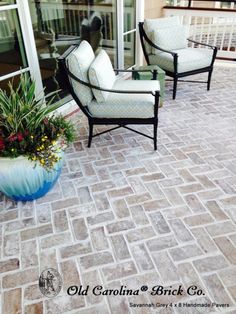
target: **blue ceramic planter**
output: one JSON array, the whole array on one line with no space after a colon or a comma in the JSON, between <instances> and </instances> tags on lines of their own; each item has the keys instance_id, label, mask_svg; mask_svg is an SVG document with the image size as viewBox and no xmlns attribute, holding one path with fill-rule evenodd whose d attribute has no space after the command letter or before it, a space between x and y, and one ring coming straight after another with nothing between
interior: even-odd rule
<instances>
[{"instance_id":1,"label":"blue ceramic planter","mask_svg":"<svg viewBox=\"0 0 236 314\"><path fill-rule=\"evenodd\" d=\"M15 158L0 158L0 191L10 198L16 201L31 201L35 199L39 198L45 195L53 186L57 180L60 174L63 164L64 159L64 155L62 152L60 155L61 159L57 162L54 168L49 172L42 167L37 163L33 162L22 156Z\"/></svg>"}]
</instances>

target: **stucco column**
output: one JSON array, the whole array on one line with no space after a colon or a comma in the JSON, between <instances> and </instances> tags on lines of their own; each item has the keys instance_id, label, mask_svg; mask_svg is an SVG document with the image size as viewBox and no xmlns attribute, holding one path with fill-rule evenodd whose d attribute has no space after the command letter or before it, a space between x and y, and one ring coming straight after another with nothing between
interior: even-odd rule
<instances>
[{"instance_id":1,"label":"stucco column","mask_svg":"<svg viewBox=\"0 0 236 314\"><path fill-rule=\"evenodd\" d=\"M145 0L145 18L155 18L163 16L163 11L162 9L164 5L165 7L166 1L167 0Z\"/></svg>"}]
</instances>

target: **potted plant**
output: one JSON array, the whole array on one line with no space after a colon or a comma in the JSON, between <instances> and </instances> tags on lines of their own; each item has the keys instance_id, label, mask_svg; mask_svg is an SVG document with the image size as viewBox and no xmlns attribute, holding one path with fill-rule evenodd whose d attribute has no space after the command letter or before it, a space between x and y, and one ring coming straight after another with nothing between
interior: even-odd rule
<instances>
[{"instance_id":1,"label":"potted plant","mask_svg":"<svg viewBox=\"0 0 236 314\"><path fill-rule=\"evenodd\" d=\"M71 122L66 120L63 116L53 114L54 110L61 106L58 104L53 104L55 92L45 97L37 98L35 92L35 82L30 79L26 74L21 74L20 81L18 86L15 90L12 83L9 83L9 93L0 89L0 191L9 197L17 201L30 201L45 195L52 188L59 176L63 164L64 156L64 151L68 144L72 142L74 138L74 128Z\"/></svg>"}]
</instances>

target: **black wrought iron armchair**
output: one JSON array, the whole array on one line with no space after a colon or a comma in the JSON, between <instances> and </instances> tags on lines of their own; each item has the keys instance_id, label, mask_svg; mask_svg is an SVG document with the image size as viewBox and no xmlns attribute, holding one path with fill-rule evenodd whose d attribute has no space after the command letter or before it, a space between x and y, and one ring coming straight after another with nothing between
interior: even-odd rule
<instances>
[{"instance_id":1,"label":"black wrought iron armchair","mask_svg":"<svg viewBox=\"0 0 236 314\"><path fill-rule=\"evenodd\" d=\"M116 79L112 88L106 88L100 84L91 84L88 79L82 79L81 76L75 73L75 67L70 66L70 56L76 56L78 63L83 62L82 58L79 62L80 52L82 56L82 45L91 51L85 54L87 62L90 54L91 56L90 65L87 63L87 69L88 71L96 57L92 58L92 53L87 42L83 41L80 45L71 46L59 59L60 65L65 74L65 80L63 84L64 89L66 84L71 94L81 110L87 118L89 127L88 146L91 147L92 138L121 127L128 129L153 140L154 142L154 151L157 147L158 109L159 97L159 84L156 80L148 81L139 81ZM153 137L128 127L129 124L153 124ZM108 130L93 135L93 129L94 125L119 125ZM93 94L95 91L104 92L108 92L108 97L106 102L98 102L92 93L91 97L90 90ZM133 70L118 70L117 68L116 73L123 72L133 72ZM115 110L114 116L110 113ZM127 111L130 107L131 112ZM84 87L88 90L83 90ZM127 99L130 99L130 104ZM110 105L112 108L110 112ZM89 94L85 95L88 91Z\"/></svg>"},{"instance_id":2,"label":"black wrought iron armchair","mask_svg":"<svg viewBox=\"0 0 236 314\"><path fill-rule=\"evenodd\" d=\"M202 43L186 38L186 41L194 43L194 47L194 48L177 49L166 49L157 45L157 43L154 43L151 37L153 37L153 28L148 33L144 26L144 22L139 22L139 30L141 43L145 59L148 65L157 65L161 67L165 71L167 76L173 77L173 99L175 99L177 90L177 84L180 78L204 72L208 72L208 78L206 82L200 81L185 80L185 82L198 83L207 83L207 90L210 90L211 79L213 70L213 68L217 53L217 47L208 44ZM166 27L166 32L170 31L174 33L177 26L178 28L178 20L174 17L167 18L157 19L160 26L161 20L165 20L164 23L169 19L172 23L177 21L177 24ZM184 67L184 62L187 56L190 60L189 66ZM211 49L203 49L195 48L195 47L199 45L206 47ZM199 61L202 54L202 60L200 63ZM164 36L165 27L162 30ZM198 61L199 66L197 64Z\"/></svg>"}]
</instances>

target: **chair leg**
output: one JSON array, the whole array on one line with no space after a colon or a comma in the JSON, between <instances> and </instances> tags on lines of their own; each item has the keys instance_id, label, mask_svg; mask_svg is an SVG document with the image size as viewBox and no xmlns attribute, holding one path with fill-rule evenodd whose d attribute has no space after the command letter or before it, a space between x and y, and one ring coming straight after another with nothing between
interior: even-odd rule
<instances>
[{"instance_id":1,"label":"chair leg","mask_svg":"<svg viewBox=\"0 0 236 314\"><path fill-rule=\"evenodd\" d=\"M176 97L177 87L178 77L174 77L173 93L173 99L177 98Z\"/></svg>"},{"instance_id":2,"label":"chair leg","mask_svg":"<svg viewBox=\"0 0 236 314\"><path fill-rule=\"evenodd\" d=\"M210 70L208 74L207 88L208 92L210 89L211 82L212 72L214 70Z\"/></svg>"},{"instance_id":3,"label":"chair leg","mask_svg":"<svg viewBox=\"0 0 236 314\"><path fill-rule=\"evenodd\" d=\"M154 122L153 129L154 135L153 133L154 137L153 136L154 143L154 150L157 150L157 132L158 122L156 119Z\"/></svg>"},{"instance_id":4,"label":"chair leg","mask_svg":"<svg viewBox=\"0 0 236 314\"><path fill-rule=\"evenodd\" d=\"M88 143L88 147L92 146L91 145L93 134L93 123L89 121L89 134Z\"/></svg>"}]
</instances>

